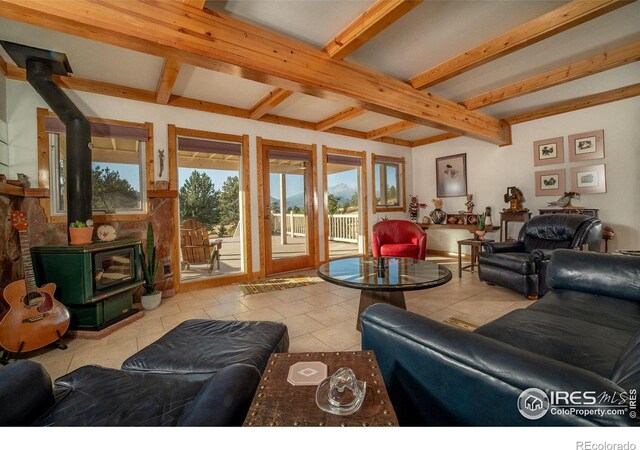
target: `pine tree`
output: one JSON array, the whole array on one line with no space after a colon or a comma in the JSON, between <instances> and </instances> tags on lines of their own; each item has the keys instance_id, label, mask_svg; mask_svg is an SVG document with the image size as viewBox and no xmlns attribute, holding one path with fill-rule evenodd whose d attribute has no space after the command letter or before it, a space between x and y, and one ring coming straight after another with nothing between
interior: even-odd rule
<instances>
[{"instance_id":1,"label":"pine tree","mask_svg":"<svg viewBox=\"0 0 640 450\"><path fill-rule=\"evenodd\" d=\"M220 220L221 224L234 230L240 219L240 204L239 195L240 191L239 184L239 176L233 176L227 178L223 185L219 195L219 202Z\"/></svg>"},{"instance_id":2,"label":"pine tree","mask_svg":"<svg viewBox=\"0 0 640 450\"><path fill-rule=\"evenodd\" d=\"M215 190L215 186L210 177L204 172L193 171L179 191L179 200L181 221L189 219L194 219L206 225L210 229L219 222L220 218L219 207L219 192Z\"/></svg>"},{"instance_id":3,"label":"pine tree","mask_svg":"<svg viewBox=\"0 0 640 450\"><path fill-rule=\"evenodd\" d=\"M327 196L328 202L328 211L329 215L332 215L337 214L338 209L339 205L339 198L332 194L328 194L328 198Z\"/></svg>"},{"instance_id":4,"label":"pine tree","mask_svg":"<svg viewBox=\"0 0 640 450\"><path fill-rule=\"evenodd\" d=\"M133 188L128 180L121 178L119 172L108 167L103 169L97 165L92 171L92 207L94 210L99 209L103 209L109 212L113 212L118 209L134 209L140 207L140 193Z\"/></svg>"}]
</instances>

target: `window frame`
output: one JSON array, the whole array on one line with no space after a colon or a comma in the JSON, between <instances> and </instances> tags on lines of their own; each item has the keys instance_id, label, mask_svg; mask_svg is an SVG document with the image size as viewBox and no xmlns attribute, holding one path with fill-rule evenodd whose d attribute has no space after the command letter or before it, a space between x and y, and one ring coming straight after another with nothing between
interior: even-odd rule
<instances>
[{"instance_id":1,"label":"window frame","mask_svg":"<svg viewBox=\"0 0 640 450\"><path fill-rule=\"evenodd\" d=\"M144 159L141 158L140 165L146 166L140 168L141 178L141 197L142 211L127 210L110 214L92 214L93 220L98 222L117 221L144 220L148 219L148 197L149 191L154 189L155 183L153 131L153 124L149 122L139 123L109 119L86 117L90 122L117 125L143 127L147 129L148 138L144 151ZM45 129L45 121L47 116L56 117L56 114L45 108L37 108L38 150L38 187L49 189L49 198L41 198L40 202L49 223L62 223L67 221L67 214L55 212L53 203L57 195L51 184L57 174L56 170L52 170L52 162L50 146L50 134Z\"/></svg>"},{"instance_id":2,"label":"window frame","mask_svg":"<svg viewBox=\"0 0 640 450\"><path fill-rule=\"evenodd\" d=\"M390 212L406 212L405 187L406 187L405 176L405 157L395 157L372 154L372 195L373 213ZM397 167L398 179L398 185L399 191L398 195L400 200L399 205L393 206L381 205L377 203L376 188L377 175L376 166L378 164L382 164L385 169L384 174L385 174L384 179L386 182L386 167L390 165L394 165ZM384 195L386 198L386 192L388 188L385 182L384 191ZM383 192L382 179L380 189L382 197Z\"/></svg>"}]
</instances>

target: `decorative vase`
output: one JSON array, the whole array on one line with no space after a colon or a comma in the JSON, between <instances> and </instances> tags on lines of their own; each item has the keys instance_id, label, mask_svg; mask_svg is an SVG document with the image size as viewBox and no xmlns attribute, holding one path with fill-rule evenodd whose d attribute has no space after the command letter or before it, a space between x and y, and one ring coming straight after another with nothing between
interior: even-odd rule
<instances>
[{"instance_id":1,"label":"decorative vase","mask_svg":"<svg viewBox=\"0 0 640 450\"><path fill-rule=\"evenodd\" d=\"M161 302L162 292L157 292L153 294L146 294L141 296L141 301L142 305L145 310L151 310L155 309L159 306Z\"/></svg>"},{"instance_id":2,"label":"decorative vase","mask_svg":"<svg viewBox=\"0 0 640 450\"><path fill-rule=\"evenodd\" d=\"M484 240L484 235L485 237L486 231L484 230L476 230L475 234L477 235L478 240Z\"/></svg>"},{"instance_id":3,"label":"decorative vase","mask_svg":"<svg viewBox=\"0 0 640 450\"><path fill-rule=\"evenodd\" d=\"M69 230L70 241L70 245L78 246L91 244L94 227L81 227L83 228L70 227Z\"/></svg>"},{"instance_id":4,"label":"decorative vase","mask_svg":"<svg viewBox=\"0 0 640 450\"><path fill-rule=\"evenodd\" d=\"M429 224L430 222L430 218L427 216L423 216L422 221L423 224Z\"/></svg>"},{"instance_id":5,"label":"decorative vase","mask_svg":"<svg viewBox=\"0 0 640 450\"><path fill-rule=\"evenodd\" d=\"M431 211L429 215L431 219L431 221L435 224L441 224L446 218L446 213L439 208L437 208L432 211Z\"/></svg>"}]
</instances>

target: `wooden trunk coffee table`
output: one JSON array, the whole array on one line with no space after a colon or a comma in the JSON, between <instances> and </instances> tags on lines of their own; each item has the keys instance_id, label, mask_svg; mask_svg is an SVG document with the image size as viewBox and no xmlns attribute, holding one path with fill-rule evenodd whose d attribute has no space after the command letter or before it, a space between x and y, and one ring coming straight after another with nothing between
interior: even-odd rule
<instances>
[{"instance_id":1,"label":"wooden trunk coffee table","mask_svg":"<svg viewBox=\"0 0 640 450\"><path fill-rule=\"evenodd\" d=\"M387 392L373 351L344 352L300 353L275 353L271 355L244 423L244 426L398 426L398 422ZM290 365L305 361L320 361L327 365L329 377L341 367L348 367L352 369L359 380L367 382L365 400L360 409L352 415L346 416L335 415L322 411L316 404L316 386L294 386L287 381Z\"/></svg>"},{"instance_id":2,"label":"wooden trunk coffee table","mask_svg":"<svg viewBox=\"0 0 640 450\"><path fill-rule=\"evenodd\" d=\"M317 271L318 276L325 281L341 286L361 290L356 329L361 331L360 315L366 308L376 303L386 303L406 310L404 291L429 289L446 283L451 280L452 274L446 267L430 262L410 258L361 256L334 260L320 266Z\"/></svg>"}]
</instances>

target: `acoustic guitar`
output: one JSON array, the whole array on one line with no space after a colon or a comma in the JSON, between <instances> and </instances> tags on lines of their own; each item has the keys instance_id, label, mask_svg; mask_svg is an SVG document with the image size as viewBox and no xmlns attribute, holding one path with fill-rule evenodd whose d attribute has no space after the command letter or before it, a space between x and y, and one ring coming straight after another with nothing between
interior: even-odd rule
<instances>
[{"instance_id":1,"label":"acoustic guitar","mask_svg":"<svg viewBox=\"0 0 640 450\"><path fill-rule=\"evenodd\" d=\"M8 285L3 291L4 303L5 308L0 317L0 347L11 353L19 353L39 349L60 339L69 327L70 317L68 310L58 301L54 297L56 286L52 282L37 288L36 284L27 231L27 221L24 213L20 211L13 211L11 215L12 226L19 232L20 242L25 279L16 281Z\"/></svg>"}]
</instances>

